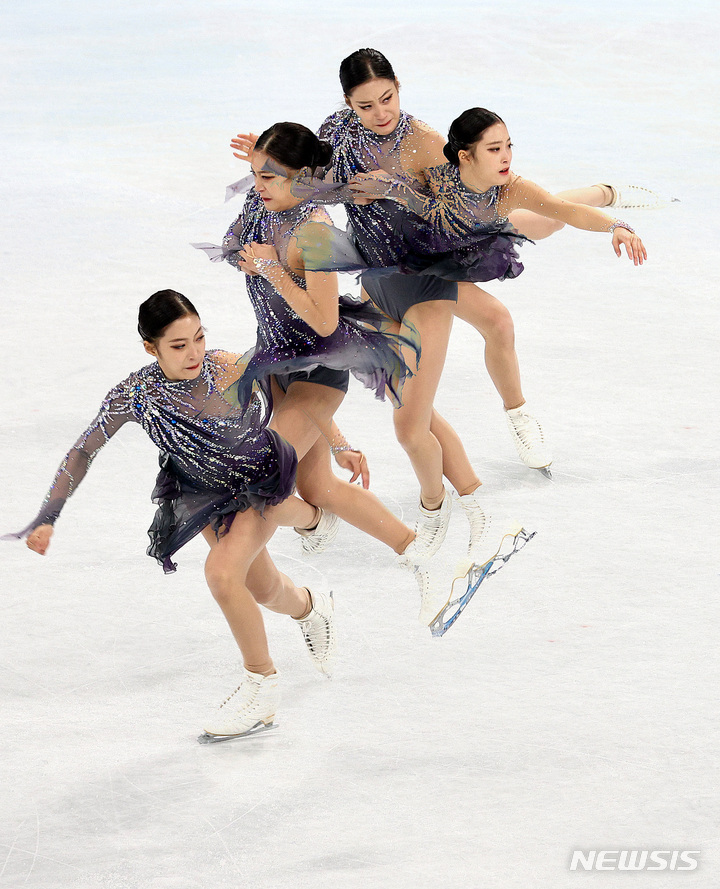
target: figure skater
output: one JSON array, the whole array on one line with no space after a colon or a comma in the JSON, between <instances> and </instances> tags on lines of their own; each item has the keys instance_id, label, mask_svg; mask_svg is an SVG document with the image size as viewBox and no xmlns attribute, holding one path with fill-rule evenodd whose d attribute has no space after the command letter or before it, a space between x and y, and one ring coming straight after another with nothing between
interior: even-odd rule
<instances>
[{"instance_id":1,"label":"figure skater","mask_svg":"<svg viewBox=\"0 0 720 889\"><path fill-rule=\"evenodd\" d=\"M277 613L289 615L299 624L313 662L321 672L330 675L336 650L332 597L297 586L274 566L265 546L279 524L308 528L317 522L317 508L293 495L297 459L292 446L268 426L269 401L258 392L245 412L232 407L222 394L243 372L238 355L220 351L205 351L205 336L197 311L189 299L171 289L155 293L139 307L138 329L146 351L156 359L115 386L107 395L98 414L63 460L37 517L13 538L27 537L27 547L44 556L63 506L85 476L97 452L128 422L138 423L161 452L161 469L152 498L159 507L149 532L150 544L147 550L169 573L177 568L171 557L200 531L211 547L205 563L206 580L227 621L240 650L244 668L240 685L205 723L204 741L240 736L271 727L279 701L279 677L271 657L259 604Z\"/></svg>"},{"instance_id":2,"label":"figure skater","mask_svg":"<svg viewBox=\"0 0 720 889\"><path fill-rule=\"evenodd\" d=\"M425 564L437 550L436 542L414 532L386 508L369 490L338 479L331 470L331 449L356 476L366 458L339 438L332 419L348 388L348 368L381 396L388 393L396 407L413 379L407 367L417 361L416 337L408 325L401 337L381 330L386 320L368 301L362 304L339 298L336 274L315 270L309 256L321 262L332 252L331 240L344 234L334 229L326 211L303 197L296 186L304 176L328 165L333 149L300 124L285 122L270 127L258 138L250 157L254 186L238 219L227 232L221 251L210 258L224 258L246 275L247 290L258 321L258 339L238 389L238 403L245 401L251 381L270 378L274 410L271 427L293 445L298 455L297 486L299 494L325 511L311 538L314 551L322 550L336 535L336 515L394 549L400 564L414 572L421 592L420 622L430 624L448 597L433 591Z\"/></svg>"},{"instance_id":3,"label":"figure skater","mask_svg":"<svg viewBox=\"0 0 720 889\"><path fill-rule=\"evenodd\" d=\"M406 206L422 220L413 229L406 224L406 244L412 245L403 265L421 263L431 270L443 267L446 275L461 274L465 267L464 247L468 233L475 231L480 238L486 230L494 238L511 236L513 228L508 220L518 208L583 230L611 233L614 252L620 258L623 246L628 257L637 267L647 258L647 252L640 238L628 224L604 213L597 208L575 203L546 191L536 184L517 175L511 170L512 146L506 125L498 115L483 108L471 108L462 113L451 125L444 151L448 162L427 172L431 195L414 189L404 181L377 171L357 177L365 184L360 194L381 194ZM469 273L483 274L482 265L486 261L493 277L514 277L512 245L505 256L505 270L498 272L496 255L486 256L479 250L467 260ZM422 258L432 250L447 253L438 262L438 257Z\"/></svg>"}]
</instances>

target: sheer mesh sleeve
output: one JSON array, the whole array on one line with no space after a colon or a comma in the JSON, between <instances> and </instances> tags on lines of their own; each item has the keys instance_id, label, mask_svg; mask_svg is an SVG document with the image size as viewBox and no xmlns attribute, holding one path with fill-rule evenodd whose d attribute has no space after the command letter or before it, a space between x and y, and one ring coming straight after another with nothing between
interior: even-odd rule
<instances>
[{"instance_id":1,"label":"sheer mesh sleeve","mask_svg":"<svg viewBox=\"0 0 720 889\"><path fill-rule=\"evenodd\" d=\"M67 500L71 496L86 474L95 456L104 445L126 422L135 420L131 408L131 390L127 380L108 393L95 419L83 433L63 459L38 514L32 522L21 531L5 537L20 538L25 537L41 524L54 525Z\"/></svg>"},{"instance_id":2,"label":"sheer mesh sleeve","mask_svg":"<svg viewBox=\"0 0 720 889\"><path fill-rule=\"evenodd\" d=\"M580 229L599 232L608 231L615 220L599 209L566 201L548 192L533 182L516 175L511 182L501 188L497 204L499 215L506 217L514 210L524 209L549 218L556 218L567 224Z\"/></svg>"}]
</instances>

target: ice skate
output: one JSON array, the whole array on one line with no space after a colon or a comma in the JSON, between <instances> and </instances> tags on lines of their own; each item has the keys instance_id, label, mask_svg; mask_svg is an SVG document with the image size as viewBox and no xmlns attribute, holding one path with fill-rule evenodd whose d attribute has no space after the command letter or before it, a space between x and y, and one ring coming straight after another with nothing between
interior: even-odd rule
<instances>
[{"instance_id":1,"label":"ice skate","mask_svg":"<svg viewBox=\"0 0 720 889\"><path fill-rule=\"evenodd\" d=\"M336 638L334 622L334 602L332 594L314 593L309 590L311 602L311 610L304 618L294 619L299 625L312 660L316 668L328 677L331 675L335 660L336 650Z\"/></svg>"},{"instance_id":2,"label":"ice skate","mask_svg":"<svg viewBox=\"0 0 720 889\"><path fill-rule=\"evenodd\" d=\"M269 676L253 673L245 669L243 679L240 685L223 703L213 716L208 719L205 728L205 733L198 738L199 743L211 743L249 736L274 728L274 717L280 698L279 677L277 672Z\"/></svg>"},{"instance_id":3,"label":"ice skate","mask_svg":"<svg viewBox=\"0 0 720 889\"><path fill-rule=\"evenodd\" d=\"M534 537L536 532L529 533L519 525L516 525L503 535L497 550L488 560L481 564L467 560L459 564L449 598L429 625L433 637L441 637L453 625L472 599L482 582L502 568L511 557L521 549ZM456 584L462 591L455 595Z\"/></svg>"},{"instance_id":4,"label":"ice skate","mask_svg":"<svg viewBox=\"0 0 720 889\"><path fill-rule=\"evenodd\" d=\"M526 404L520 405L520 407L505 411L507 424L521 460L529 467L540 471L549 478L552 478L549 467L552 463L552 455L545 440L543 428L538 420L528 412Z\"/></svg>"},{"instance_id":5,"label":"ice skate","mask_svg":"<svg viewBox=\"0 0 720 889\"><path fill-rule=\"evenodd\" d=\"M412 544L417 555L428 559L438 552L446 536L452 510L452 500L448 492L444 489L444 498L439 508L435 510L427 510L421 503L419 509L421 517L416 524L415 531L416 537Z\"/></svg>"},{"instance_id":6,"label":"ice skate","mask_svg":"<svg viewBox=\"0 0 720 889\"><path fill-rule=\"evenodd\" d=\"M457 499L470 525L470 534L468 546L468 557L474 561L478 561L483 543L487 538L491 518L485 514L473 491L473 493L462 496L458 495Z\"/></svg>"},{"instance_id":7,"label":"ice skate","mask_svg":"<svg viewBox=\"0 0 720 889\"><path fill-rule=\"evenodd\" d=\"M438 614L447 600L440 595L432 586L430 575L426 566L427 558L416 548L416 541L412 541L404 552L397 557L397 564L413 573L419 588L421 602L418 619L421 624L428 626Z\"/></svg>"},{"instance_id":8,"label":"ice skate","mask_svg":"<svg viewBox=\"0 0 720 889\"><path fill-rule=\"evenodd\" d=\"M642 186L628 185L611 185L603 183L603 187L610 189L614 198L608 206L618 209L650 210L664 208L670 203L678 201L680 199L663 196L648 188Z\"/></svg>"},{"instance_id":9,"label":"ice skate","mask_svg":"<svg viewBox=\"0 0 720 889\"><path fill-rule=\"evenodd\" d=\"M294 530L302 537L302 551L308 555L315 555L324 551L334 540L338 533L340 522L339 518L332 513L320 509L320 518L315 528L311 529L303 529L295 527Z\"/></svg>"}]
</instances>

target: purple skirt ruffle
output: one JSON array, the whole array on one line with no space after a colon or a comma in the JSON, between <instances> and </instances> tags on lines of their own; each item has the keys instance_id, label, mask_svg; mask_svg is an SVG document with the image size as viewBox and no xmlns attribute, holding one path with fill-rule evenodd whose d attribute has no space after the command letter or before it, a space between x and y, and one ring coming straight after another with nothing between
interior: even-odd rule
<instances>
[{"instance_id":1,"label":"purple skirt ruffle","mask_svg":"<svg viewBox=\"0 0 720 889\"><path fill-rule=\"evenodd\" d=\"M361 302L341 295L340 302L341 324L335 334L325 337L314 335L304 344L299 343L287 350L258 343L240 379L222 394L233 405L243 408L248 404L255 389L260 387L269 398L269 378L273 375L283 375L325 367L335 370L348 370L381 400L387 396L393 405L400 406L403 381L414 372L406 363L400 350L403 345L410 350L416 367L420 357L419 335L410 325L406 326L401 334L385 332L379 328L387 326L387 321L369 301Z\"/></svg>"},{"instance_id":2,"label":"purple skirt ruffle","mask_svg":"<svg viewBox=\"0 0 720 889\"><path fill-rule=\"evenodd\" d=\"M275 506L283 501L294 492L297 458L294 448L273 430L266 429L264 434L269 438L272 445L272 455L266 459L262 477L239 484L235 487L217 491L199 490L190 480L184 479L176 472L168 455L161 455L161 467L151 498L158 508L148 534L150 542L146 553L157 560L167 574L174 572L178 566L172 560L173 555L207 526L211 526L217 535L228 531L236 513L252 508L262 515L266 506Z\"/></svg>"}]
</instances>

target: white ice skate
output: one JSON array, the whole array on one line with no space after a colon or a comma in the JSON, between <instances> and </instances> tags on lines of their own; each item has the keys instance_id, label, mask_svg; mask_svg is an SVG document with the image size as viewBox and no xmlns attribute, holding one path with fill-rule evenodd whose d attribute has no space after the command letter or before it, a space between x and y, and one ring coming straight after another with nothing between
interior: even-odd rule
<instances>
[{"instance_id":1,"label":"white ice skate","mask_svg":"<svg viewBox=\"0 0 720 889\"><path fill-rule=\"evenodd\" d=\"M458 495L457 499L470 525L470 534L468 546L468 557L476 562L480 556L482 545L486 539L490 523L490 517L485 514L473 491L473 493L462 496Z\"/></svg>"},{"instance_id":2,"label":"white ice skate","mask_svg":"<svg viewBox=\"0 0 720 889\"><path fill-rule=\"evenodd\" d=\"M304 618L294 619L299 625L312 660L316 668L327 676L331 676L336 654L336 638L334 622L334 601L331 592L329 595L319 592L314 593L309 590L311 602L311 610Z\"/></svg>"},{"instance_id":3,"label":"white ice skate","mask_svg":"<svg viewBox=\"0 0 720 889\"><path fill-rule=\"evenodd\" d=\"M538 470L548 478L552 477L549 467L552 463L552 455L546 442L543 429L539 421L528 412L526 404L520 405L520 407L505 411L508 427L521 460L529 467Z\"/></svg>"},{"instance_id":4,"label":"white ice skate","mask_svg":"<svg viewBox=\"0 0 720 889\"><path fill-rule=\"evenodd\" d=\"M447 596L443 596L433 587L427 565L427 557L416 547L416 541L412 541L404 552L397 556L397 564L401 567L412 572L417 582L421 600L418 618L419 622L428 627L447 601Z\"/></svg>"},{"instance_id":5,"label":"white ice skate","mask_svg":"<svg viewBox=\"0 0 720 889\"><path fill-rule=\"evenodd\" d=\"M444 489L444 498L439 509L431 510L419 505L420 518L416 524L415 531L416 536L413 545L415 553L422 558L428 559L437 553L445 538L449 524L452 510L452 499L448 492Z\"/></svg>"},{"instance_id":6,"label":"white ice skate","mask_svg":"<svg viewBox=\"0 0 720 889\"><path fill-rule=\"evenodd\" d=\"M320 518L315 528L309 529L293 528L301 536L303 553L310 555L315 555L324 551L334 540L338 533L340 522L339 518L332 513L320 509Z\"/></svg>"},{"instance_id":7,"label":"white ice skate","mask_svg":"<svg viewBox=\"0 0 720 889\"><path fill-rule=\"evenodd\" d=\"M650 210L664 208L670 203L678 201L680 199L663 196L648 188L642 186L628 185L614 185L604 184L604 187L609 188L613 194L613 200L608 206L618 209Z\"/></svg>"},{"instance_id":8,"label":"white ice skate","mask_svg":"<svg viewBox=\"0 0 720 889\"><path fill-rule=\"evenodd\" d=\"M245 669L241 684L223 703L213 716L208 719L204 733L197 738L200 743L212 743L250 736L276 727L273 721L280 697L279 677L277 672L269 676L253 673Z\"/></svg>"}]
</instances>

